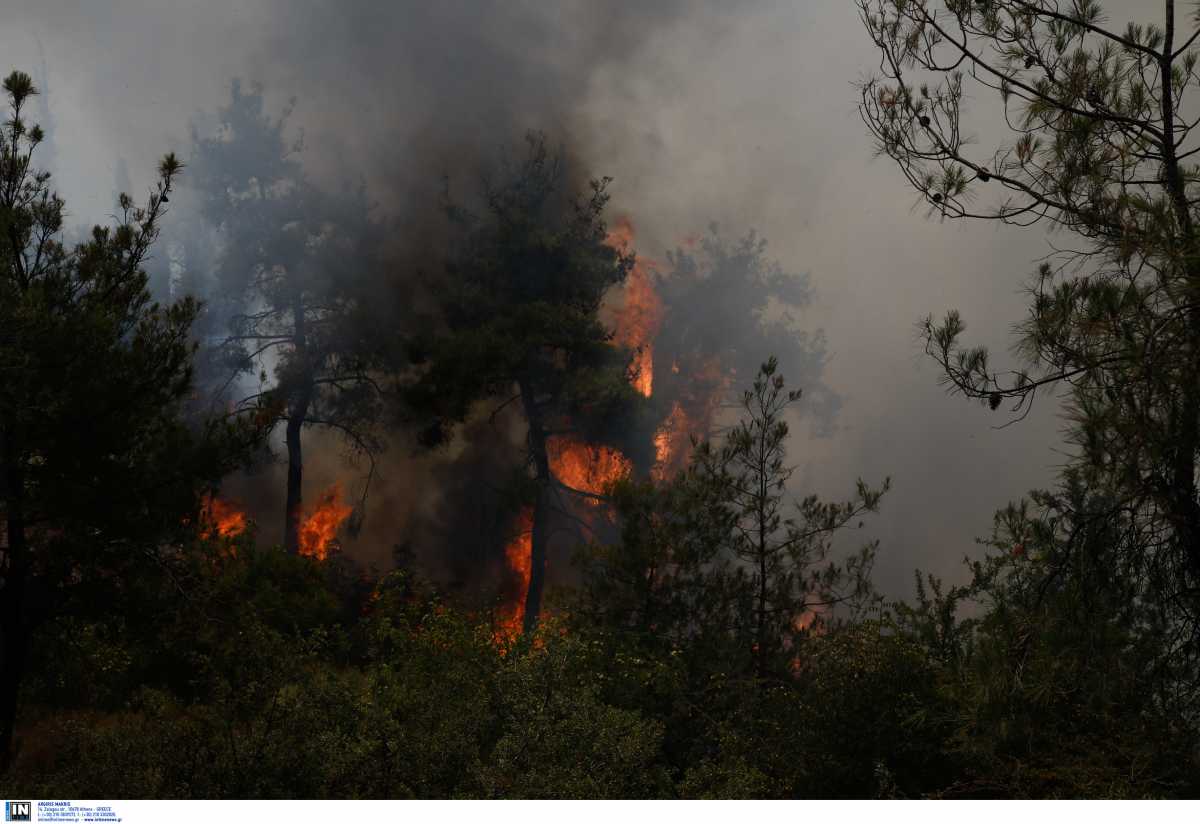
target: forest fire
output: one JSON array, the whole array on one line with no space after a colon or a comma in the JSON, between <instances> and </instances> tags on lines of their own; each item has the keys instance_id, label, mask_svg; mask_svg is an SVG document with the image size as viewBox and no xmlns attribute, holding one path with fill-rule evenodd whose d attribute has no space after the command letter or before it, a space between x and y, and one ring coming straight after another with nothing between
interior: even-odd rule
<instances>
[{"instance_id":1,"label":"forest fire","mask_svg":"<svg viewBox=\"0 0 1200 824\"><path fill-rule=\"evenodd\" d=\"M632 462L619 451L608 446L588 444L574 438L558 436L547 440L547 449L552 472L560 482L573 489L595 496L603 496L607 486L632 472ZM587 504L594 506L600 502L596 497L586 497Z\"/></svg>"},{"instance_id":2,"label":"forest fire","mask_svg":"<svg viewBox=\"0 0 1200 824\"><path fill-rule=\"evenodd\" d=\"M6 2L0 99L0 766L8 821L66 818L75 798L115 797L103 818L190 806L220 796L224 820L336 816L298 799L371 799L372 813L458 799L509 811L539 799L669 801L767 799L802 814L808 799L910 803L1074 798L1200 801L1200 144L1200 0L867 0L816 2L397 2L83 3Z\"/></svg>"},{"instance_id":3,"label":"forest fire","mask_svg":"<svg viewBox=\"0 0 1200 824\"><path fill-rule=\"evenodd\" d=\"M632 462L617 450L607 446L587 444L575 438L556 436L548 440L547 449L553 475L564 485L592 496L602 496L609 484L632 472ZM515 534L505 547L505 558L510 584L506 587L507 595L497 614L493 640L502 647L520 635L523 627L525 605L532 569L532 546L533 508L527 506L522 509L515 522ZM599 507L599 497L583 497L589 507Z\"/></svg>"},{"instance_id":4,"label":"forest fire","mask_svg":"<svg viewBox=\"0 0 1200 824\"><path fill-rule=\"evenodd\" d=\"M692 434L702 435L708 431L719 404L733 377L723 369L719 357L699 358L673 359L668 378L674 382L683 381L684 392L672 402L670 412L654 434L656 461L650 475L659 481L675 474L687 464L691 451ZM653 275L658 265L654 260L638 258L625 284L623 305L614 312L614 343L634 351L633 386L646 398L652 397L654 392L654 344L666 317L666 308L655 287ZM631 219L626 215L616 220L606 239L610 246L625 253L632 249L636 233ZM684 245L693 246L699 241L695 235L684 238Z\"/></svg>"},{"instance_id":5,"label":"forest fire","mask_svg":"<svg viewBox=\"0 0 1200 824\"><path fill-rule=\"evenodd\" d=\"M679 470L685 462L690 440L689 420L680 403L675 402L670 413L654 435L655 455L655 465L651 471L652 477L656 480L664 480Z\"/></svg>"},{"instance_id":6,"label":"forest fire","mask_svg":"<svg viewBox=\"0 0 1200 824\"><path fill-rule=\"evenodd\" d=\"M651 397L653 389L653 341L663 323L664 305L653 285L652 272L658 265L652 260L637 258L626 282L624 290L624 304L616 314L613 343L634 351L633 385L644 397ZM635 234L632 222L627 216L621 216L605 240L611 247L626 253L632 249Z\"/></svg>"},{"instance_id":7,"label":"forest fire","mask_svg":"<svg viewBox=\"0 0 1200 824\"><path fill-rule=\"evenodd\" d=\"M299 554L322 561L327 558L338 530L354 509L350 506L341 502L341 483L336 483L321 494L313 510L302 518L299 533Z\"/></svg>"},{"instance_id":8,"label":"forest fire","mask_svg":"<svg viewBox=\"0 0 1200 824\"><path fill-rule=\"evenodd\" d=\"M499 645L509 643L521 634L525 609L525 600L530 581L532 565L531 559L532 545L533 511L531 507L523 508L516 521L516 533L505 548L505 555L509 576L517 582L516 592L498 610L493 640Z\"/></svg>"},{"instance_id":9,"label":"forest fire","mask_svg":"<svg viewBox=\"0 0 1200 824\"><path fill-rule=\"evenodd\" d=\"M672 402L671 410L654 434L655 462L649 473L657 482L671 477L685 466L691 453L691 434L706 432L729 377L723 374L717 357L697 364L672 362L670 384L684 386L683 397ZM655 261L638 258L624 286L621 305L612 310L613 344L634 351L631 379L633 387L647 399L654 395L654 345L667 313L654 281ZM584 509L575 513L575 522L595 527L600 505L610 484L634 472L633 462L619 450L608 445L589 443L575 436L559 435L548 438L546 446L552 474L561 484L583 494L572 498L584 501ZM495 641L501 647L521 634L531 570L533 508L525 507L515 521L515 535L504 548L509 581L503 589L505 596L496 618ZM616 220L605 242L624 254L632 251L636 233L631 219L624 215Z\"/></svg>"},{"instance_id":10,"label":"forest fire","mask_svg":"<svg viewBox=\"0 0 1200 824\"><path fill-rule=\"evenodd\" d=\"M670 412L660 425L654 437L656 463L650 474L656 480L665 480L684 468L690 459L693 436L704 437L710 430L719 408L735 377L733 370L724 368L718 355L702 359L686 357L683 367L677 359L671 365L672 376L685 375L686 379L681 392L677 393ZM685 361L699 361L692 364Z\"/></svg>"},{"instance_id":11,"label":"forest fire","mask_svg":"<svg viewBox=\"0 0 1200 824\"><path fill-rule=\"evenodd\" d=\"M247 514L233 503L209 494L204 499L200 515L201 528L199 533L201 538L208 540L215 538L231 538L246 531L247 525Z\"/></svg>"}]
</instances>

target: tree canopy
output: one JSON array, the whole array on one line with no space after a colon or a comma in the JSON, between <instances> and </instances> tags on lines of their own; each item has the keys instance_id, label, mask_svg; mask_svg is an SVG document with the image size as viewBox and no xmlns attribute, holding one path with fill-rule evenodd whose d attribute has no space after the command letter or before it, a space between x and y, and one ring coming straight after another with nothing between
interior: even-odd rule
<instances>
[{"instance_id":1,"label":"tree canopy","mask_svg":"<svg viewBox=\"0 0 1200 824\"><path fill-rule=\"evenodd\" d=\"M548 149L543 135L529 134L526 155L506 166L498 178L484 181L481 214L451 203L450 215L463 229L452 252L444 279L438 280L439 308L429 331L415 342L425 366L406 394L414 410L428 418L422 437L429 446L442 443L478 402L492 403L494 410L518 402L527 428L527 451L532 501L532 569L524 613L526 630L536 625L540 610L551 514L562 494L588 494L568 487L551 471L548 438L570 434L601 435L616 413L636 398L627 378L628 355L611 345L612 333L600 320L599 311L608 289L623 282L633 259L607 244L604 217L609 179L592 179L581 192L572 190L564 158Z\"/></svg>"},{"instance_id":2,"label":"tree canopy","mask_svg":"<svg viewBox=\"0 0 1200 824\"><path fill-rule=\"evenodd\" d=\"M30 635L41 622L59 613L75 594L106 580L117 585L131 568L161 562L164 542L180 533L184 519L194 515L198 493L236 466L240 449L253 440L253 432L210 422L187 424L181 408L191 389L193 343L188 332L199 305L186 298L165 307L151 301L143 266L156 238L182 164L170 153L159 162L157 182L142 207L122 193L115 226L94 228L89 237L70 247L63 239L64 202L50 187L50 175L33 164L43 132L23 119L29 99L37 92L28 75L14 71L3 80L9 115L0 132L0 404L0 520L5 530L0 550L0 769L11 756L16 705L26 668Z\"/></svg>"},{"instance_id":3,"label":"tree canopy","mask_svg":"<svg viewBox=\"0 0 1200 824\"><path fill-rule=\"evenodd\" d=\"M1009 400L1021 416L1041 391L1061 391L1069 416L1073 454L1060 491L1034 497L1038 506L1016 530L1015 545L1024 546L1027 532L1061 548L1045 557L1047 587L1072 572L1078 555L1098 551L1088 536L1102 532L1117 547L1111 560L1123 570L1143 628L1161 637L1159 666L1172 673L1175 708L1195 717L1200 697L1200 494L1195 473L1200 446L1200 319L1195 297L1200 278L1196 216L1195 126L1186 102L1197 81L1196 35L1183 36L1173 0L1164 0L1159 22L1111 28L1097 0L1061 4L1044 0L990 0L978 3L859 0L862 19L880 54L880 73L862 85L860 110L882 153L893 159L935 214L947 218L983 218L1023 227L1045 222L1069 235L1039 267L1029 287L1029 315L1020 327L1019 352L1025 362L1006 372L994 369L986 349L962 344L965 323L956 311L924 325L927 352L940 364L950 387L997 409ZM971 131L967 103L975 94L990 95L1009 135Z\"/></svg>"},{"instance_id":4,"label":"tree canopy","mask_svg":"<svg viewBox=\"0 0 1200 824\"><path fill-rule=\"evenodd\" d=\"M311 182L298 159L303 144L287 139L289 108L276 119L265 111L262 89L246 90L235 80L229 103L217 112L218 129L210 135L194 129L191 190L198 195L200 216L214 228L218 246L209 283L195 271L190 277L191 286L214 297L216 315L229 326L210 329L210 401L233 403L235 413L266 415L284 428L287 465L283 542L288 551L298 552L304 476L303 433L316 428L342 439L352 456L366 459L360 502L366 501L382 441L380 428L389 363L368 306L378 300L374 277L382 271L382 233L362 189L330 194ZM203 259L191 262L198 270L206 263Z\"/></svg>"}]
</instances>

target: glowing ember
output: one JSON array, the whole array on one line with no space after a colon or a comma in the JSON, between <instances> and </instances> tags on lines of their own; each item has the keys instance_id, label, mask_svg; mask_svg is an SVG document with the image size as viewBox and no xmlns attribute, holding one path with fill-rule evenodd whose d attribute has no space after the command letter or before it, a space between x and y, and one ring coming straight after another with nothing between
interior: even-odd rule
<instances>
[{"instance_id":1,"label":"glowing ember","mask_svg":"<svg viewBox=\"0 0 1200 824\"><path fill-rule=\"evenodd\" d=\"M246 513L232 503L216 497L211 494L205 497L202 507L200 518L201 525L200 536L205 539L211 539L216 537L229 538L244 532L247 526L247 518Z\"/></svg>"},{"instance_id":2,"label":"glowing ember","mask_svg":"<svg viewBox=\"0 0 1200 824\"><path fill-rule=\"evenodd\" d=\"M517 520L516 533L505 549L506 562L511 578L516 580L518 586L515 593L498 611L494 636L495 643L502 645L516 639L522 633L526 599L532 568L532 543L533 511L532 507L524 507Z\"/></svg>"},{"instance_id":3,"label":"glowing ember","mask_svg":"<svg viewBox=\"0 0 1200 824\"><path fill-rule=\"evenodd\" d=\"M547 440L547 450L552 472L560 482L574 489L596 495L604 495L608 485L628 475L632 470L632 462L618 450L602 445L591 445L570 437L556 436ZM593 506L599 503L595 498L585 498Z\"/></svg>"},{"instance_id":4,"label":"glowing ember","mask_svg":"<svg viewBox=\"0 0 1200 824\"><path fill-rule=\"evenodd\" d=\"M625 283L623 307L616 312L613 343L635 352L633 367L633 385L643 395L650 398L653 388L653 341L661 326L664 314L664 306L654 287L651 272L657 265L652 261L638 258ZM605 241L619 251L628 252L634 242L634 228L629 217L620 217Z\"/></svg>"},{"instance_id":5,"label":"glowing ember","mask_svg":"<svg viewBox=\"0 0 1200 824\"><path fill-rule=\"evenodd\" d=\"M302 517L299 532L299 554L323 561L327 558L333 541L339 528L352 512L354 508L341 502L341 485L336 483L321 494L313 510L306 516Z\"/></svg>"}]
</instances>

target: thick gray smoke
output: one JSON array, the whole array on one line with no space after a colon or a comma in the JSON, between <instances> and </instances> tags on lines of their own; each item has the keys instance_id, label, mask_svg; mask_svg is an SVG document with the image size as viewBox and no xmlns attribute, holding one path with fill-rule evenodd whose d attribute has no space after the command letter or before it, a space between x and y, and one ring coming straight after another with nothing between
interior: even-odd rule
<instances>
[{"instance_id":1,"label":"thick gray smoke","mask_svg":"<svg viewBox=\"0 0 1200 824\"><path fill-rule=\"evenodd\" d=\"M298 97L291 125L304 136L307 173L330 188L363 180L402 246L425 228L443 173L467 183L528 128L542 128L589 173L613 175L614 213L629 214L639 229L639 251L654 259L715 220L728 238L756 228L786 271L809 273L816 294L799 318L801 327L824 330L830 357L824 379L842 402L831 435L798 426L791 454L800 467L796 489L837 497L849 492L855 477L893 477L894 489L863 535L882 539L878 580L891 595L905 595L914 566L957 576L957 562L989 528L992 510L1050 480L1059 461L1056 408L1047 398L1024 423L1000 430L1007 418L944 395L935 369L920 352L914 324L926 314L957 306L969 322L974 339L1003 353L1023 308L1022 284L1049 246L1039 231L941 223L926 216L894 168L878 159L856 114L854 82L873 69L876 59L849 0L747 0L743 2L569 2L212 0L203 4L132 0L82 4L55 0L18 0L8 5L0 46L11 65L39 71L43 53L54 132L53 170L78 222L104 219L120 177L144 189L157 156L169 148L186 152L189 123L226 102L231 78L262 84L274 112ZM429 465L394 457L360 543L379 561L405 536L386 519L406 522L437 480ZM1157 5L1108 3L1115 24ZM320 455L316 474L339 472L335 455Z\"/></svg>"}]
</instances>

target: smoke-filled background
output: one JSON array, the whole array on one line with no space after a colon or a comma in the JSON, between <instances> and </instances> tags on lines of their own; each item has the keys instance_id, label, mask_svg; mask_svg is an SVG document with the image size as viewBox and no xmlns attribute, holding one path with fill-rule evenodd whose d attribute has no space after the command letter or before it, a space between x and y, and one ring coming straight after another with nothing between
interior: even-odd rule
<instances>
[{"instance_id":1,"label":"smoke-filled background","mask_svg":"<svg viewBox=\"0 0 1200 824\"><path fill-rule=\"evenodd\" d=\"M120 189L146 190L157 158L172 148L188 160L191 127L203 131L229 99L232 79L263 87L268 112L277 113L296 97L288 131L303 140L302 164L315 181L330 188L364 183L398 249L415 242L434 210L442 175L468 182L529 128L542 129L590 174L614 177L611 215L627 214L636 225L638 254L653 259L715 222L729 239L755 228L786 271L809 275L815 294L799 319L808 331L824 330L828 355L823 381L841 402L827 432L802 415L790 446L799 469L794 489L839 498L852 492L854 478L893 478L894 488L862 535L882 540L876 579L889 596L909 595L914 566L958 578L958 563L989 530L994 509L1053 478L1059 460L1057 407L1046 397L1022 423L997 430L1008 418L944 394L936 367L922 353L915 326L923 316L956 306L968 321L972 342L991 345L1003 363L1011 325L1023 316L1022 286L1049 245L1041 231L941 222L928 216L895 168L878 158L857 113L855 82L874 69L876 57L849 0L483 2L479 0L211 0L207 2L18 0L7 4L0 46L9 67L29 70L45 93L36 114L52 138L43 154L77 224L105 221ZM365 531L346 550L379 562L413 530L413 519L437 508L442 487L460 482L429 459L411 459L401 434L384 463ZM314 486L342 471L334 449L312 454ZM168 233L202 232L182 206L169 217ZM1121 24L1146 3L1109 3L1110 17ZM984 123L996 123L991 99L975 98ZM486 475L487 459L466 455Z\"/></svg>"}]
</instances>

